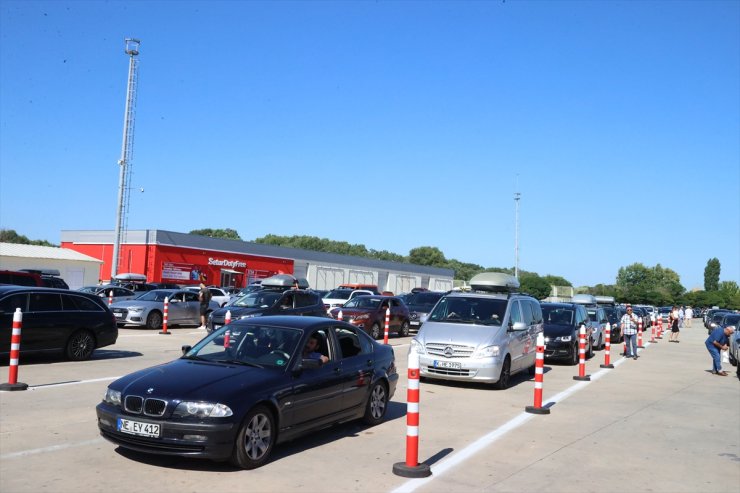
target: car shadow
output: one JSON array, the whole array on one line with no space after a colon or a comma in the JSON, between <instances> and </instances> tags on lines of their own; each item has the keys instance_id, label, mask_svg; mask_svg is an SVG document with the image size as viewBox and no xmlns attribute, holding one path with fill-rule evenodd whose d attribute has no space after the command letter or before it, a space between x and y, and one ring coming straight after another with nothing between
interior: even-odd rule
<instances>
[{"instance_id":1,"label":"car shadow","mask_svg":"<svg viewBox=\"0 0 740 493\"><path fill-rule=\"evenodd\" d=\"M350 438L358 438L362 436L374 434L373 427L366 425L359 419L349 422L314 431L289 442L279 444L273 449L270 459L263 467L269 467L270 464L299 453L313 449L341 439ZM134 451L121 447L116 447L115 452L130 460L151 466L173 469L192 470L204 472L233 472L242 471L242 469L234 466L228 461L217 462L209 460L171 456L166 456ZM406 413L406 403L390 401L382 424L404 417Z\"/></svg>"},{"instance_id":2,"label":"car shadow","mask_svg":"<svg viewBox=\"0 0 740 493\"><path fill-rule=\"evenodd\" d=\"M21 355L19 359L19 366L38 365L66 362L71 362L61 352L51 352L38 354ZM129 351L102 349L96 349L87 361L98 361L115 359L130 358L142 356L142 353L134 351ZM0 358L0 367L9 366L9 356L4 356Z\"/></svg>"}]
</instances>

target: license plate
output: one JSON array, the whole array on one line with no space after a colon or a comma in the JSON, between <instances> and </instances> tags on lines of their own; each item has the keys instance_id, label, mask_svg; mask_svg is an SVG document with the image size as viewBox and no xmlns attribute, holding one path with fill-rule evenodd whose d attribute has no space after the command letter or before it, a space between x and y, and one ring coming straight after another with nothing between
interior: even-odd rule
<instances>
[{"instance_id":1,"label":"license plate","mask_svg":"<svg viewBox=\"0 0 740 493\"><path fill-rule=\"evenodd\" d=\"M160 435L160 424L146 423L119 418L117 422L117 428L119 432L135 435L158 438Z\"/></svg>"},{"instance_id":2,"label":"license plate","mask_svg":"<svg viewBox=\"0 0 740 493\"><path fill-rule=\"evenodd\" d=\"M461 364L460 362L448 361L444 361L434 360L434 367L437 368L457 369L461 369Z\"/></svg>"},{"instance_id":3,"label":"license plate","mask_svg":"<svg viewBox=\"0 0 740 493\"><path fill-rule=\"evenodd\" d=\"M414 326L418 326L420 323L417 321L412 321L411 320L410 325Z\"/></svg>"},{"instance_id":4,"label":"license plate","mask_svg":"<svg viewBox=\"0 0 740 493\"><path fill-rule=\"evenodd\" d=\"M115 317L117 318L121 318L122 316L122 314L120 313L114 313Z\"/></svg>"},{"instance_id":5,"label":"license plate","mask_svg":"<svg viewBox=\"0 0 740 493\"><path fill-rule=\"evenodd\" d=\"M213 326L213 330L215 331L221 328L223 326L221 325L214 324Z\"/></svg>"}]
</instances>

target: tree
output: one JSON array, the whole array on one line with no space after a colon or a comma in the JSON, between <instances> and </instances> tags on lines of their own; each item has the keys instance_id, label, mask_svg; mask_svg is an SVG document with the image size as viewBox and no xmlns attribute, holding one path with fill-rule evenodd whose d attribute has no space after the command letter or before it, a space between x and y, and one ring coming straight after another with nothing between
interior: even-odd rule
<instances>
[{"instance_id":1,"label":"tree","mask_svg":"<svg viewBox=\"0 0 740 493\"><path fill-rule=\"evenodd\" d=\"M194 230L190 231L189 234L212 237L213 238L229 239L236 240L241 240L240 236L235 230L227 228L228 229L217 229L205 228L207 229Z\"/></svg>"},{"instance_id":2,"label":"tree","mask_svg":"<svg viewBox=\"0 0 740 493\"><path fill-rule=\"evenodd\" d=\"M707 263L704 273L704 287L706 291L717 291L719 283L721 269L719 260L716 258L711 258Z\"/></svg>"},{"instance_id":3,"label":"tree","mask_svg":"<svg viewBox=\"0 0 740 493\"><path fill-rule=\"evenodd\" d=\"M572 288L572 284L564 278L560 276L548 275L547 275L543 277L550 285L559 286L571 286Z\"/></svg>"},{"instance_id":4,"label":"tree","mask_svg":"<svg viewBox=\"0 0 740 493\"><path fill-rule=\"evenodd\" d=\"M423 246L421 247L414 248L409 251L409 262L420 265L439 267L445 267L447 264L444 254L436 247Z\"/></svg>"},{"instance_id":5,"label":"tree","mask_svg":"<svg viewBox=\"0 0 740 493\"><path fill-rule=\"evenodd\" d=\"M675 303L685 290L680 283L680 278L676 272L668 268L664 268L659 264L652 268L647 267L640 263L636 263L629 266L620 268L618 272L616 286L618 295L614 297L620 300L627 300L634 303L661 304L670 304Z\"/></svg>"},{"instance_id":6,"label":"tree","mask_svg":"<svg viewBox=\"0 0 740 493\"><path fill-rule=\"evenodd\" d=\"M520 290L538 299L543 299L549 296L551 291L551 285L545 279L534 273L524 273L520 275Z\"/></svg>"},{"instance_id":7,"label":"tree","mask_svg":"<svg viewBox=\"0 0 740 493\"><path fill-rule=\"evenodd\" d=\"M45 240L31 240L23 235L19 235L15 230L9 229L0 229L0 242L8 243L23 244L43 246L55 247L57 246Z\"/></svg>"}]
</instances>

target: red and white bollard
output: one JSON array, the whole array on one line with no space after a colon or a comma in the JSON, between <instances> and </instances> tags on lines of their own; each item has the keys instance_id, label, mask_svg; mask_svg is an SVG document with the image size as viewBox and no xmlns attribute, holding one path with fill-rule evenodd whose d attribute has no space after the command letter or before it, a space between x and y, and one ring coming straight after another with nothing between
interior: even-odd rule
<instances>
[{"instance_id":1,"label":"red and white bollard","mask_svg":"<svg viewBox=\"0 0 740 493\"><path fill-rule=\"evenodd\" d=\"M13 316L11 340L9 368L9 379L8 383L0 384L0 391L8 391L27 390L28 384L17 382L18 373L19 357L21 337L22 319L22 313L20 308L16 308Z\"/></svg>"},{"instance_id":2,"label":"red and white bollard","mask_svg":"<svg viewBox=\"0 0 740 493\"><path fill-rule=\"evenodd\" d=\"M414 347L412 346L408 358L407 410L406 458L405 462L401 462L393 464L393 473L403 477L418 478L427 477L431 475L430 465L418 463L419 427L419 386L420 374L419 370L420 364L419 356Z\"/></svg>"},{"instance_id":3,"label":"red and white bollard","mask_svg":"<svg viewBox=\"0 0 740 493\"><path fill-rule=\"evenodd\" d=\"M224 325L229 325L231 322L231 313L228 309L225 315Z\"/></svg>"},{"instance_id":4,"label":"red and white bollard","mask_svg":"<svg viewBox=\"0 0 740 493\"><path fill-rule=\"evenodd\" d=\"M163 316L163 321L162 330L158 333L164 335L168 335L172 334L168 331L168 312L169 298L165 297L164 303Z\"/></svg>"},{"instance_id":5,"label":"red and white bollard","mask_svg":"<svg viewBox=\"0 0 740 493\"><path fill-rule=\"evenodd\" d=\"M614 369L614 365L610 363L610 357L611 335L611 326L608 322L605 328L605 337L604 360L604 364L600 365L601 369L602 368Z\"/></svg>"},{"instance_id":6,"label":"red and white bollard","mask_svg":"<svg viewBox=\"0 0 740 493\"><path fill-rule=\"evenodd\" d=\"M573 376L574 380L586 381L590 381L590 376L585 374L586 333L586 329L584 325L581 325L579 332L579 376Z\"/></svg>"},{"instance_id":7,"label":"red and white bollard","mask_svg":"<svg viewBox=\"0 0 740 493\"><path fill-rule=\"evenodd\" d=\"M644 349L643 342L643 324L641 318L639 322L638 320L638 327L637 348L639 349Z\"/></svg>"},{"instance_id":8,"label":"red and white bollard","mask_svg":"<svg viewBox=\"0 0 740 493\"><path fill-rule=\"evenodd\" d=\"M113 301L113 291L112 289L109 293L108 302L108 306L110 307L112 305Z\"/></svg>"},{"instance_id":9,"label":"red and white bollard","mask_svg":"<svg viewBox=\"0 0 740 493\"><path fill-rule=\"evenodd\" d=\"M230 347L230 329L227 329L224 335L223 346L226 350L227 349Z\"/></svg>"},{"instance_id":10,"label":"red and white bollard","mask_svg":"<svg viewBox=\"0 0 740 493\"><path fill-rule=\"evenodd\" d=\"M657 339L662 339L663 328L662 315L659 315L658 318L658 330Z\"/></svg>"},{"instance_id":11,"label":"red and white bollard","mask_svg":"<svg viewBox=\"0 0 740 493\"><path fill-rule=\"evenodd\" d=\"M390 320L390 307L387 307L385 314L385 320L384 337L384 341L383 343L387 345L388 343L389 334Z\"/></svg>"},{"instance_id":12,"label":"red and white bollard","mask_svg":"<svg viewBox=\"0 0 740 493\"><path fill-rule=\"evenodd\" d=\"M651 326L651 337L650 342L653 343L657 343L656 338L656 328L657 322L653 322Z\"/></svg>"},{"instance_id":13,"label":"red and white bollard","mask_svg":"<svg viewBox=\"0 0 740 493\"><path fill-rule=\"evenodd\" d=\"M535 377L534 400L534 406L525 406L525 411L532 414L549 414L551 409L542 407L542 392L544 369L544 352L545 348L544 333L538 333L536 341Z\"/></svg>"},{"instance_id":14,"label":"red and white bollard","mask_svg":"<svg viewBox=\"0 0 740 493\"><path fill-rule=\"evenodd\" d=\"M342 321L343 319L343 315L342 310L339 310L337 314L337 320Z\"/></svg>"}]
</instances>

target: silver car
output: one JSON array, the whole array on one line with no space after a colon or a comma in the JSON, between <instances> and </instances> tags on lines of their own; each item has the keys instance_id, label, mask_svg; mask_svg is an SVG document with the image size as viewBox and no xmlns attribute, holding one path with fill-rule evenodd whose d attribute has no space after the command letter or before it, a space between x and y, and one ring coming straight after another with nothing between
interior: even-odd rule
<instances>
[{"instance_id":1,"label":"silver car","mask_svg":"<svg viewBox=\"0 0 740 493\"><path fill-rule=\"evenodd\" d=\"M481 273L471 279L472 292L452 292L442 297L436 304L411 344L410 350L419 353L421 376L428 378L461 381L475 381L494 384L496 388L503 389L509 386L511 375L526 370L534 373L537 334L543 332L543 318L539 301L530 296L516 293L520 283L512 276L499 273Z\"/></svg>"},{"instance_id":2,"label":"silver car","mask_svg":"<svg viewBox=\"0 0 740 493\"><path fill-rule=\"evenodd\" d=\"M111 304L111 309L119 326L126 324L144 326L150 329L161 329L163 321L164 305L165 298L169 298L168 311L168 325L200 325L200 303L198 299L198 293L184 290L159 289L142 293L137 299L119 302ZM211 299L207 314L219 308L219 304Z\"/></svg>"},{"instance_id":3,"label":"silver car","mask_svg":"<svg viewBox=\"0 0 740 493\"><path fill-rule=\"evenodd\" d=\"M112 294L112 302L114 303L120 301L135 299L140 293L137 293L127 288L116 285L97 285L93 286L86 286L78 289L78 291L93 294L105 299L107 303Z\"/></svg>"}]
</instances>

